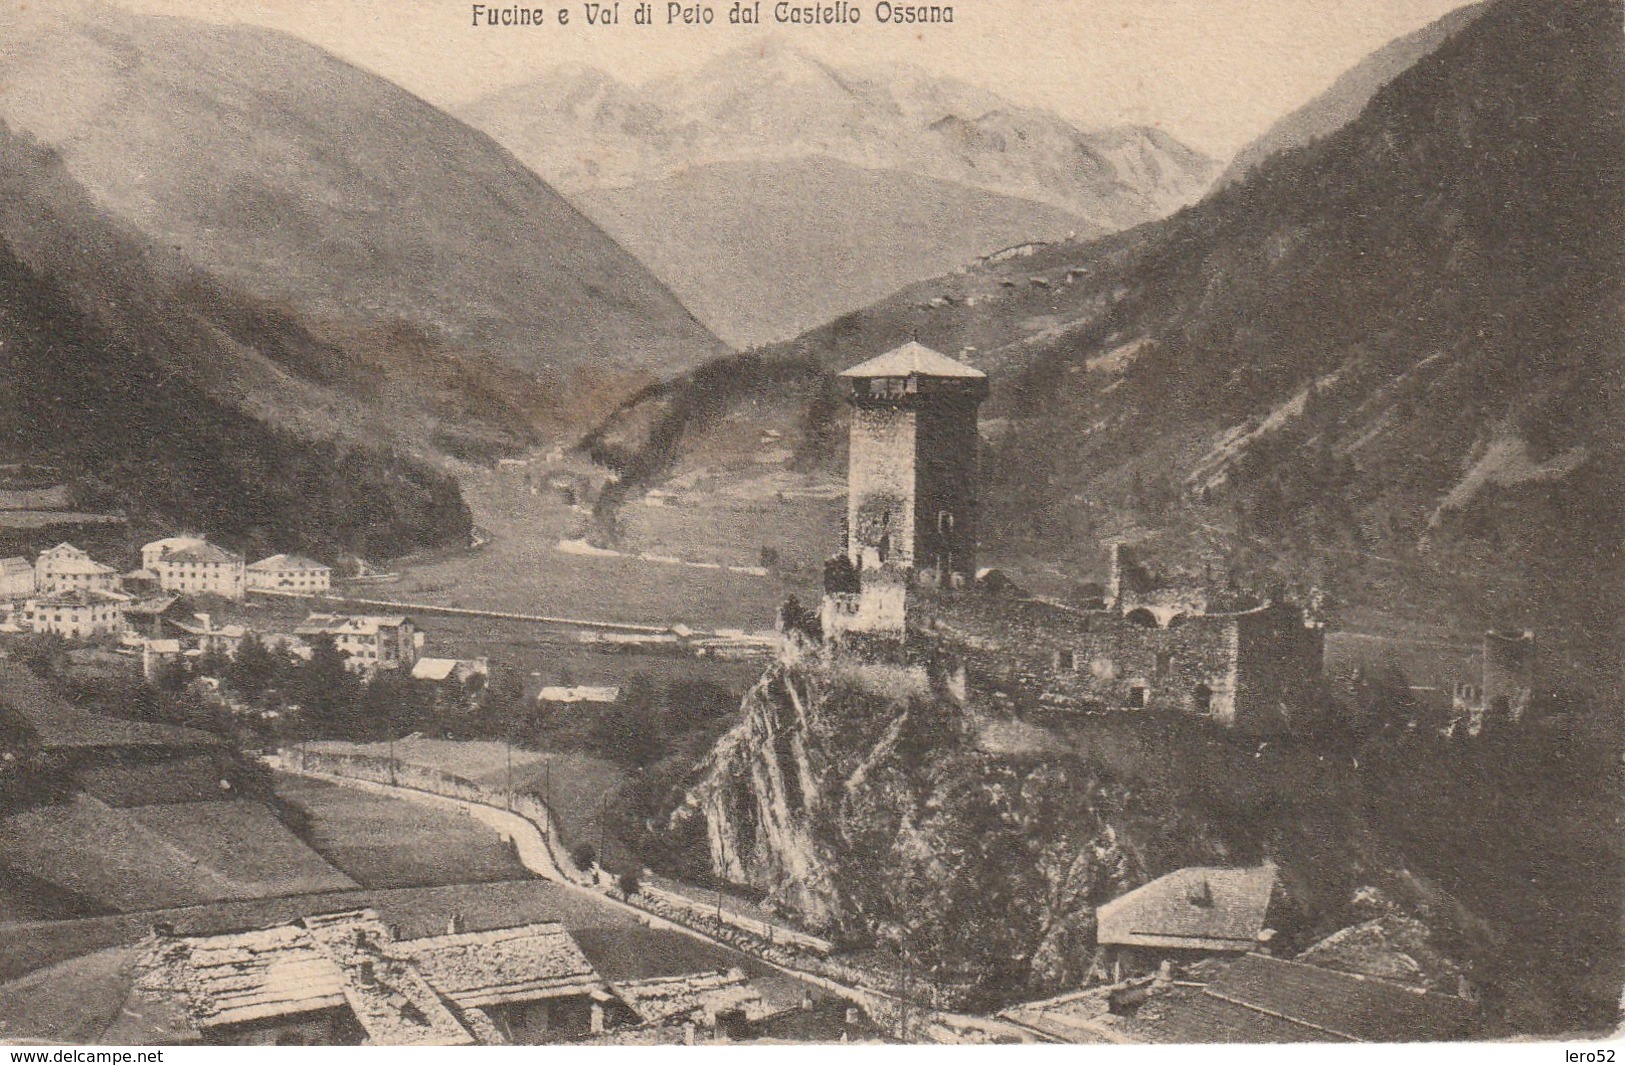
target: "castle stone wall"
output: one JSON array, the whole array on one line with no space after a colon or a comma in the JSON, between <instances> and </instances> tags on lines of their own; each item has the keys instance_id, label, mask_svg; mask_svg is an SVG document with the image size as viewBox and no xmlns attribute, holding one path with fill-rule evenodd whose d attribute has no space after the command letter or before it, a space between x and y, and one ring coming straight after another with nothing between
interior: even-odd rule
<instances>
[{"instance_id":1,"label":"castle stone wall","mask_svg":"<svg viewBox=\"0 0 1625 1065\"><path fill-rule=\"evenodd\" d=\"M1018 692L1052 705L1086 708L1169 710L1211 717L1220 724L1265 733L1283 727L1294 712L1308 705L1321 669L1321 633L1303 626L1302 613L1288 607L1268 607L1246 613L1176 616L1167 627L1135 620L1112 611L1079 611L1036 600L1021 600L975 595L918 595L912 610L917 631L957 648L973 673L1013 694Z\"/></svg>"}]
</instances>

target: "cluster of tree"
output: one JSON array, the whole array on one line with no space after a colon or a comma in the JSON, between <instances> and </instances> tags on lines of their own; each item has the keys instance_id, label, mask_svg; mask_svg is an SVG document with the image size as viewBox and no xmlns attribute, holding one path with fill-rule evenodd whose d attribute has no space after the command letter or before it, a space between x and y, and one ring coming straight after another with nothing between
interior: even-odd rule
<instances>
[{"instance_id":1,"label":"cluster of tree","mask_svg":"<svg viewBox=\"0 0 1625 1065\"><path fill-rule=\"evenodd\" d=\"M269 648L256 638L245 639L234 656L214 653L172 663L159 672L151 686L166 717L201 717L229 723L226 730L264 742L325 738L367 741L415 731L442 735L450 722L476 712L501 713L501 708L485 706L503 690L476 676L467 681L432 682L413 678L403 670L380 670L365 678L349 668L347 657L326 635L312 638L309 659Z\"/></svg>"}]
</instances>

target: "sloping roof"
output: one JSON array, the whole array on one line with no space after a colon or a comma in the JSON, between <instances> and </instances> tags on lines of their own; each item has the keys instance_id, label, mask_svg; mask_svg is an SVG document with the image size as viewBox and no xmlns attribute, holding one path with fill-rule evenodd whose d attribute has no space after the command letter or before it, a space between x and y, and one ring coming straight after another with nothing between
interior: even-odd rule
<instances>
[{"instance_id":1,"label":"sloping roof","mask_svg":"<svg viewBox=\"0 0 1625 1065\"><path fill-rule=\"evenodd\" d=\"M306 917L301 922L321 949L343 970L345 999L375 1045L468 1045L475 1041L411 961L400 956L392 944L389 931L374 910L357 911Z\"/></svg>"},{"instance_id":2,"label":"sloping roof","mask_svg":"<svg viewBox=\"0 0 1625 1065\"><path fill-rule=\"evenodd\" d=\"M446 680L460 669L466 669L472 673L488 673L488 663L486 659L470 660L439 658L418 658L412 669L411 676L415 679L423 679L437 682Z\"/></svg>"},{"instance_id":3,"label":"sloping roof","mask_svg":"<svg viewBox=\"0 0 1625 1065\"><path fill-rule=\"evenodd\" d=\"M399 628L409 620L406 616L342 615L313 613L293 631L299 635L311 635L323 633L374 635L383 628Z\"/></svg>"},{"instance_id":4,"label":"sloping roof","mask_svg":"<svg viewBox=\"0 0 1625 1065\"><path fill-rule=\"evenodd\" d=\"M37 607L76 607L127 602L127 597L112 594L96 590L76 589L54 592L37 597L34 601Z\"/></svg>"},{"instance_id":5,"label":"sloping roof","mask_svg":"<svg viewBox=\"0 0 1625 1065\"><path fill-rule=\"evenodd\" d=\"M188 548L206 543L205 539L201 537L180 535L168 537L153 541L143 545L142 550L143 554L154 549L164 551Z\"/></svg>"},{"instance_id":6,"label":"sloping roof","mask_svg":"<svg viewBox=\"0 0 1625 1065\"><path fill-rule=\"evenodd\" d=\"M910 341L886 353L843 371L840 377L855 378L923 376L965 378L986 378L984 373L914 341Z\"/></svg>"},{"instance_id":7,"label":"sloping roof","mask_svg":"<svg viewBox=\"0 0 1625 1065\"><path fill-rule=\"evenodd\" d=\"M0 574L10 573L14 574L33 571L33 565L24 557L7 557L0 560Z\"/></svg>"},{"instance_id":8,"label":"sloping roof","mask_svg":"<svg viewBox=\"0 0 1625 1065\"><path fill-rule=\"evenodd\" d=\"M448 678L456 669L458 661L454 659L430 658L419 658L411 670L411 676L415 679L423 679L435 681L442 681Z\"/></svg>"},{"instance_id":9,"label":"sloping roof","mask_svg":"<svg viewBox=\"0 0 1625 1065\"><path fill-rule=\"evenodd\" d=\"M1161 1044L1271 1044L1349 1042L1343 1037L1208 995L1201 989L1176 988L1162 1000L1142 1006L1126 1031L1136 1040Z\"/></svg>"},{"instance_id":10,"label":"sloping roof","mask_svg":"<svg viewBox=\"0 0 1625 1065\"><path fill-rule=\"evenodd\" d=\"M241 556L212 544L203 542L192 546L169 551L162 556L159 562L174 563L234 563L243 561Z\"/></svg>"},{"instance_id":11,"label":"sloping roof","mask_svg":"<svg viewBox=\"0 0 1625 1065\"><path fill-rule=\"evenodd\" d=\"M571 687L553 686L546 686L540 689L537 697L539 701L567 703L587 702L598 703L613 703L619 698L620 688L610 686L602 687L580 686Z\"/></svg>"},{"instance_id":12,"label":"sloping roof","mask_svg":"<svg viewBox=\"0 0 1625 1065\"><path fill-rule=\"evenodd\" d=\"M1208 996L1348 1040L1368 1042L1410 1042L1452 1039L1466 1034L1474 1024L1474 1006L1461 998L1412 990L1393 983L1251 953L1239 959L1205 989Z\"/></svg>"},{"instance_id":13,"label":"sloping roof","mask_svg":"<svg viewBox=\"0 0 1625 1065\"><path fill-rule=\"evenodd\" d=\"M58 574L90 574L94 575L113 574L117 572L113 567L96 562L89 557L74 556L54 557L50 559L48 567L51 572Z\"/></svg>"},{"instance_id":14,"label":"sloping roof","mask_svg":"<svg viewBox=\"0 0 1625 1065\"><path fill-rule=\"evenodd\" d=\"M150 616L156 616L165 613L179 601L179 597L171 595L153 597L129 603L125 608L126 614L136 614Z\"/></svg>"},{"instance_id":15,"label":"sloping roof","mask_svg":"<svg viewBox=\"0 0 1625 1065\"><path fill-rule=\"evenodd\" d=\"M651 978L615 983L614 990L646 1024L654 1024L691 1014L697 1009L715 1013L730 1009L744 1008L748 1015L763 1013L761 996L741 970L735 970Z\"/></svg>"},{"instance_id":16,"label":"sloping roof","mask_svg":"<svg viewBox=\"0 0 1625 1065\"><path fill-rule=\"evenodd\" d=\"M291 570L331 570L328 566L304 556L283 554L279 553L248 565L247 569L260 572Z\"/></svg>"},{"instance_id":17,"label":"sloping roof","mask_svg":"<svg viewBox=\"0 0 1625 1065\"><path fill-rule=\"evenodd\" d=\"M229 624L221 626L214 626L211 619L207 619L201 615L194 615L198 620L190 623L176 619L171 622L175 628L194 636L218 637L229 639L245 639L251 632L247 627L239 624Z\"/></svg>"},{"instance_id":18,"label":"sloping roof","mask_svg":"<svg viewBox=\"0 0 1625 1065\"><path fill-rule=\"evenodd\" d=\"M149 960L150 970L138 982L145 988L184 997L194 1024L201 1029L347 1006L344 973L304 929L289 925L246 932L158 941Z\"/></svg>"},{"instance_id":19,"label":"sloping roof","mask_svg":"<svg viewBox=\"0 0 1625 1065\"><path fill-rule=\"evenodd\" d=\"M1172 872L1105 904L1096 910L1098 944L1228 951L1248 951L1258 947L1276 875L1273 864L1247 868L1192 867Z\"/></svg>"},{"instance_id":20,"label":"sloping roof","mask_svg":"<svg viewBox=\"0 0 1625 1065\"><path fill-rule=\"evenodd\" d=\"M548 922L495 930L445 935L400 942L395 946L398 953L414 961L430 984L454 1001L459 1008L482 1007L588 993L603 989L603 980L561 924Z\"/></svg>"}]
</instances>

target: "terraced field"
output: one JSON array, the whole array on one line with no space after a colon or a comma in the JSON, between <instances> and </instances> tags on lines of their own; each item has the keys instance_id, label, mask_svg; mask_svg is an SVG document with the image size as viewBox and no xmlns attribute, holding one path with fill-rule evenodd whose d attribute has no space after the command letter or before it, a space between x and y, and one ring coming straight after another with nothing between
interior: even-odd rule
<instances>
[{"instance_id":1,"label":"terraced field","mask_svg":"<svg viewBox=\"0 0 1625 1065\"><path fill-rule=\"evenodd\" d=\"M495 832L473 820L450 812L298 776L278 775L277 795L301 808L309 817L307 840L317 853L366 888L395 888L522 879L530 875Z\"/></svg>"},{"instance_id":2,"label":"terraced field","mask_svg":"<svg viewBox=\"0 0 1625 1065\"><path fill-rule=\"evenodd\" d=\"M187 803L118 809L81 793L70 802L36 807L0 820L0 859L8 869L112 910L132 911L228 900L354 888L357 884L309 849L262 804L245 801Z\"/></svg>"}]
</instances>

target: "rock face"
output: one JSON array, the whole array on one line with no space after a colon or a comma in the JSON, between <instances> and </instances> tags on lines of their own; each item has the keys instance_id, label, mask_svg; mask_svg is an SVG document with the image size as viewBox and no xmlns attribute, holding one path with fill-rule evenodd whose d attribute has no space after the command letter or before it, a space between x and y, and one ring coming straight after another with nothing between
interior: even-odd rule
<instances>
[{"instance_id":1,"label":"rock face","mask_svg":"<svg viewBox=\"0 0 1625 1065\"><path fill-rule=\"evenodd\" d=\"M1065 754L1041 758L992 755L978 747L978 718L922 668L824 661L794 649L769 668L744 701L743 720L716 746L699 782L675 818L704 817L714 869L725 878L764 889L771 904L852 945L876 944L982 1000L1048 991L1083 978L1093 959L1094 907L1173 867L1232 859L1212 825Z\"/></svg>"}]
</instances>

